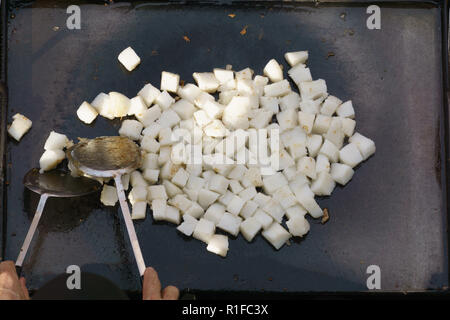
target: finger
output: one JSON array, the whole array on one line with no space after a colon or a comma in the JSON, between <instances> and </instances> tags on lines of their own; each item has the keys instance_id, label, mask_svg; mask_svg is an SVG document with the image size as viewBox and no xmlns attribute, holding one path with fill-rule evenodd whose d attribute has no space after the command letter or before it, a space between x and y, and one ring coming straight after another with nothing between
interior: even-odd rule
<instances>
[{"instance_id":1,"label":"finger","mask_svg":"<svg viewBox=\"0 0 450 320\"><path fill-rule=\"evenodd\" d=\"M168 286L163 290L162 295L162 299L165 300L177 300L179 297L179 289L174 286Z\"/></svg>"},{"instance_id":2,"label":"finger","mask_svg":"<svg viewBox=\"0 0 450 320\"><path fill-rule=\"evenodd\" d=\"M27 291L26 283L26 279L23 277L20 278L20 283L24 297L27 301L28 300L30 299L28 289Z\"/></svg>"},{"instance_id":3,"label":"finger","mask_svg":"<svg viewBox=\"0 0 450 320\"><path fill-rule=\"evenodd\" d=\"M160 300L161 298L161 284L156 271L151 267L147 267L144 274L143 287L143 300Z\"/></svg>"},{"instance_id":4,"label":"finger","mask_svg":"<svg viewBox=\"0 0 450 320\"><path fill-rule=\"evenodd\" d=\"M0 273L5 272L9 274L18 280L17 271L16 273L15 265L13 261L5 261L0 263Z\"/></svg>"}]
</instances>

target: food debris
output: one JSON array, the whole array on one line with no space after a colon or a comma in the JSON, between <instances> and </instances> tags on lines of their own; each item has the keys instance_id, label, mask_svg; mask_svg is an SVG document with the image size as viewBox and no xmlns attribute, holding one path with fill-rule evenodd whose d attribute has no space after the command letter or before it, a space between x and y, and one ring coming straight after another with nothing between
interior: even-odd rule
<instances>
[{"instance_id":1,"label":"food debris","mask_svg":"<svg viewBox=\"0 0 450 320\"><path fill-rule=\"evenodd\" d=\"M237 15L235 14L228 14L228 17L233 18Z\"/></svg>"},{"instance_id":2,"label":"food debris","mask_svg":"<svg viewBox=\"0 0 450 320\"><path fill-rule=\"evenodd\" d=\"M346 13L345 12L340 14L340 18L345 21L346 17Z\"/></svg>"},{"instance_id":3,"label":"food debris","mask_svg":"<svg viewBox=\"0 0 450 320\"><path fill-rule=\"evenodd\" d=\"M335 53L331 51L329 53L328 51L327 58L328 59L330 57L335 56Z\"/></svg>"},{"instance_id":4,"label":"food debris","mask_svg":"<svg viewBox=\"0 0 450 320\"><path fill-rule=\"evenodd\" d=\"M244 27L240 32L241 35L245 35L247 32L248 25L244 26Z\"/></svg>"},{"instance_id":5,"label":"food debris","mask_svg":"<svg viewBox=\"0 0 450 320\"><path fill-rule=\"evenodd\" d=\"M154 56L158 55L159 54L157 50L152 50L151 55Z\"/></svg>"},{"instance_id":6,"label":"food debris","mask_svg":"<svg viewBox=\"0 0 450 320\"><path fill-rule=\"evenodd\" d=\"M180 80L180 85L183 86L185 85L185 81L184 80Z\"/></svg>"},{"instance_id":7,"label":"food debris","mask_svg":"<svg viewBox=\"0 0 450 320\"><path fill-rule=\"evenodd\" d=\"M184 37L183 35L183 39L187 42L190 42L190 38L189 37L185 35Z\"/></svg>"},{"instance_id":8,"label":"food debris","mask_svg":"<svg viewBox=\"0 0 450 320\"><path fill-rule=\"evenodd\" d=\"M350 29L346 30L348 34L348 35L353 36L355 32L354 31L353 29Z\"/></svg>"},{"instance_id":9,"label":"food debris","mask_svg":"<svg viewBox=\"0 0 450 320\"><path fill-rule=\"evenodd\" d=\"M58 31L59 29L59 27L58 26L54 26L52 29L54 30L52 31Z\"/></svg>"},{"instance_id":10,"label":"food debris","mask_svg":"<svg viewBox=\"0 0 450 320\"><path fill-rule=\"evenodd\" d=\"M325 208L323 210L323 216L321 222L323 224L325 224L329 219L329 215L328 210L329 209Z\"/></svg>"},{"instance_id":11,"label":"food debris","mask_svg":"<svg viewBox=\"0 0 450 320\"><path fill-rule=\"evenodd\" d=\"M264 35L264 31L263 33L262 29L258 36L258 40L262 40L262 39Z\"/></svg>"}]
</instances>

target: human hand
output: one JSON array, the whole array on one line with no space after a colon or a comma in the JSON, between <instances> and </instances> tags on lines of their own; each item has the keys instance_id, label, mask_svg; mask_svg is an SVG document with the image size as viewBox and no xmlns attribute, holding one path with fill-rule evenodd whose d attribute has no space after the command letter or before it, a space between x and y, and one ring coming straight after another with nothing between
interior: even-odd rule
<instances>
[{"instance_id":1,"label":"human hand","mask_svg":"<svg viewBox=\"0 0 450 320\"><path fill-rule=\"evenodd\" d=\"M10 261L0 262L0 300L29 300L29 294L26 285L24 277L18 278L16 271L14 262Z\"/></svg>"},{"instance_id":2,"label":"human hand","mask_svg":"<svg viewBox=\"0 0 450 320\"><path fill-rule=\"evenodd\" d=\"M157 272L151 267L147 267L144 274L143 285L143 300L177 300L179 297L179 289L173 286L168 286L163 290L161 292L161 284Z\"/></svg>"}]
</instances>

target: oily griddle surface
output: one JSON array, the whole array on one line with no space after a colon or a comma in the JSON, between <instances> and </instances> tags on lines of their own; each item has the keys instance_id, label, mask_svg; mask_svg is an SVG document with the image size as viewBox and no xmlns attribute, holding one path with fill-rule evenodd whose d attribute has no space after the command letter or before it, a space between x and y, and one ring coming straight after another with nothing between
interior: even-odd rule
<instances>
[{"instance_id":1,"label":"oily griddle surface","mask_svg":"<svg viewBox=\"0 0 450 320\"><path fill-rule=\"evenodd\" d=\"M8 167L6 259L15 259L24 238L37 203L37 197L24 189L21 181L28 169L37 165L50 129L65 133L72 139L116 134L121 122L99 118L90 126L84 124L76 118L75 111L83 100L91 101L99 92L119 91L132 98L147 81L158 87L162 70L179 73L185 82L192 82L191 73L232 64L235 70L250 66L260 75L267 60L274 58L286 65L282 55L288 50L310 50L308 64L315 79L320 78L327 80L328 91L344 100L352 99L357 114L357 131L373 139L377 146L377 153L357 169L353 179L345 188L338 187L330 198L320 200L320 205L329 209L331 219L324 225L312 220L311 231L302 241L294 241L277 252L259 235L250 245L240 236L231 242L226 260L207 252L205 244L183 237L169 224L155 224L150 216L135 224L146 262L158 270L164 284L173 284L182 288L210 290L321 291L366 291L367 267L373 264L380 266L382 274L382 289L388 291L437 289L448 284L447 255L442 157L442 101L440 8L419 6L382 6L382 30L367 30L365 7L261 6L174 6L82 5L82 29L71 31L66 28L66 5L46 5L46 1L39 1L32 6L13 10L15 17L9 20L8 42L9 118L18 111L33 120L33 127L19 144L9 140L7 158L12 165ZM97 196L68 200L50 199L24 265L24 272L29 287L35 289L73 264L81 265L82 270L103 274L126 290L140 290L138 273L118 207L106 208L100 205ZM117 55L128 46L132 46L142 59L141 65L130 74L117 62ZM247 25L245 36L239 33Z\"/></svg>"}]
</instances>

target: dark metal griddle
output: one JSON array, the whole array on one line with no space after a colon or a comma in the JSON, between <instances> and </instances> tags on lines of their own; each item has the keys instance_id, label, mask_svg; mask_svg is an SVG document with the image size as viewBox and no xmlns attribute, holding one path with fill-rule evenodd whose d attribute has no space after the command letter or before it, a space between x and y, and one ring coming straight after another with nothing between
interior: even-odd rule
<instances>
[{"instance_id":1,"label":"dark metal griddle","mask_svg":"<svg viewBox=\"0 0 450 320\"><path fill-rule=\"evenodd\" d=\"M33 126L20 143L7 139L4 187L6 206L2 206L2 259L13 259L19 250L38 199L21 184L25 172L37 165L46 138L51 129L67 134L71 138L116 135L120 122L100 118L88 127L76 118L75 111L83 100L91 101L99 92L119 91L132 98L147 81L159 86L161 70L177 72L185 82L192 82L191 72L232 64L235 70L250 66L259 74L269 58L275 58L286 66L283 53L292 50L310 50L309 64L314 78L325 78L330 93L344 99L352 99L357 113L357 130L374 139L377 145L377 154L359 167L352 181L344 188L338 188L330 198L320 200L321 206L329 208L331 219L325 226L314 221L307 237L276 252L260 235L249 245L241 236L230 242L230 250L226 260L207 252L204 243L182 237L171 224L154 224L150 215L143 221L135 222L144 257L148 255L164 283L197 290L272 292L345 292L366 291L366 268L373 264L380 266L382 274L382 291L441 291L448 283L446 148L447 106L445 101L446 79L446 40L445 11L439 2L381 2L381 30L366 29L367 4L363 2L314 3L246 2L193 4L141 3L94 4L80 1L9 1L7 16L7 80L9 99L7 110L8 119L18 111L33 120ZM119 208L103 208L96 195L78 199L50 199L23 272L30 288L37 289L72 264L80 265L83 270L104 275L126 290L139 290L139 279L129 244L124 236L126 231L120 222ZM128 73L117 61L118 52L131 45L143 60L135 71ZM66 6L79 2L81 9L82 30L68 30L66 26ZM247 26L247 34L239 34Z\"/></svg>"}]
</instances>

